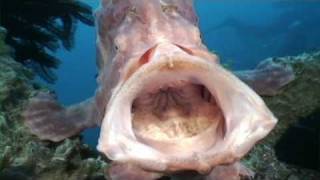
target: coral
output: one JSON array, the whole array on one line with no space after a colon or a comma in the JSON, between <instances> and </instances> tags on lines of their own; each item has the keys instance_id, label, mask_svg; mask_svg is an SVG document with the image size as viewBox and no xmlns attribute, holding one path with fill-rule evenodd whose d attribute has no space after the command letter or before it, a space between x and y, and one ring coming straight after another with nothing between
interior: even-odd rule
<instances>
[{"instance_id":1,"label":"coral","mask_svg":"<svg viewBox=\"0 0 320 180\"><path fill-rule=\"evenodd\" d=\"M93 14L90 6L83 1L75 0L51 1L53 0L27 0L23 1L17 0L1 0L1 25L6 28L9 32L5 41L14 48L13 53L15 57L14 60L22 63L32 69L34 73L50 83L52 83L56 80L56 76L52 70L58 68L61 59L53 55L59 48L63 48L67 50L71 50L74 44L74 38L78 22L93 26L94 22Z\"/></svg>"},{"instance_id":2,"label":"coral","mask_svg":"<svg viewBox=\"0 0 320 180\"><path fill-rule=\"evenodd\" d=\"M103 179L103 173L107 165L98 155L95 151L91 150L87 145L83 144L80 137L74 137L59 143L41 141L35 136L30 133L29 129L25 127L21 117L22 109L29 97L34 95L38 90L32 81L33 77L32 73L20 64L13 60L8 53L0 54L0 140L0 179L15 179L19 180L38 179L54 180L69 179L79 180L84 179ZM4 46L0 46L0 52L6 52L1 48ZM0 39L0 45L5 43ZM0 37L4 35L0 33Z\"/></svg>"},{"instance_id":3,"label":"coral","mask_svg":"<svg viewBox=\"0 0 320 180\"><path fill-rule=\"evenodd\" d=\"M265 180L270 179L274 180L291 179L297 178L301 180L305 179L306 180L319 179L320 175L319 171L308 170L292 165L286 164L277 160L274 147L281 137L285 134L287 129L298 123L302 119L308 117L320 108L320 98L319 94L320 90L320 52L317 52L309 54L302 54L298 56L292 57L273 58L272 60L281 64L291 66L295 73L295 80L286 85L279 94L273 96L263 97L266 103L274 114L278 117L279 121L275 129L270 134L270 135L254 148L246 157L243 162L257 173L256 179L261 179Z\"/></svg>"}]
</instances>

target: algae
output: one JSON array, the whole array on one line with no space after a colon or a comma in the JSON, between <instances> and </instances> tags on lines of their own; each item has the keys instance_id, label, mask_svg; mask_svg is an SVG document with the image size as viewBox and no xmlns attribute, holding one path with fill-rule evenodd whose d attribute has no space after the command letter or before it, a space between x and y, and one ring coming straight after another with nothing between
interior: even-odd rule
<instances>
[{"instance_id":1,"label":"algae","mask_svg":"<svg viewBox=\"0 0 320 180\"><path fill-rule=\"evenodd\" d=\"M59 143L55 143L39 140L36 136L32 135L24 124L21 116L22 110L28 99L38 91L40 86L33 82L33 74L27 69L10 57L10 52L2 49L8 46L2 46L5 31L0 31L0 52L4 52L0 55L0 140L0 179L14 179L19 180L38 179L55 180L68 179L72 180L91 179L103 179L103 173L107 165L99 156L98 154L83 143L80 137L74 137Z\"/></svg>"},{"instance_id":2,"label":"algae","mask_svg":"<svg viewBox=\"0 0 320 180\"><path fill-rule=\"evenodd\" d=\"M284 134L287 129L298 123L300 119L307 117L320 108L320 52L316 52L308 54L306 53L296 56L285 57L277 58L273 58L273 61L293 67L296 77L294 81L293 81L283 88L281 92L275 96L263 97L267 105L279 120L279 121L274 130L260 143L254 147L252 151L247 155L243 162L257 173L255 179L261 179L266 180L270 179L275 180L293 179L306 180L315 180L320 179L320 171L305 169L297 166L291 165L281 162L276 158L274 146Z\"/></svg>"}]
</instances>

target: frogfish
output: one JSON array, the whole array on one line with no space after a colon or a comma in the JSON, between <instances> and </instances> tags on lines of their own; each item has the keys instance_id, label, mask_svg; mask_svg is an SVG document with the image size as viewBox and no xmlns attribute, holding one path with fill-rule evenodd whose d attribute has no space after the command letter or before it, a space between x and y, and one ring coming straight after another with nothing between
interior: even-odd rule
<instances>
[{"instance_id":1,"label":"frogfish","mask_svg":"<svg viewBox=\"0 0 320 180\"><path fill-rule=\"evenodd\" d=\"M160 178L164 176L181 177L185 179L200 178L208 180L236 180L244 176L249 178L254 176L253 172L240 163L240 159L249 152L256 143L267 135L277 123L277 119L269 109L259 95L272 95L294 78L292 70L270 60L262 63L252 70L232 73L219 63L219 57L208 49L202 42L196 14L191 0L101 0L100 6L95 13L97 34L97 64L99 72L97 77L98 87L94 96L80 103L65 107L61 105L52 94L41 92L31 99L23 114L25 123L33 134L37 135L40 139L57 142L78 134L87 128L101 126L100 135L97 150L111 161L111 166L106 170L107 178L114 180L148 180ZM183 172L196 172L194 176L187 176Z\"/></svg>"}]
</instances>

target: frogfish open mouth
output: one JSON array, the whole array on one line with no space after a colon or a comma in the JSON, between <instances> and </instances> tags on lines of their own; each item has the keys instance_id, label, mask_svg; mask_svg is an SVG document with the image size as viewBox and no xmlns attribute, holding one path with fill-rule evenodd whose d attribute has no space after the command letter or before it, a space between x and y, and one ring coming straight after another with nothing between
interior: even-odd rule
<instances>
[{"instance_id":1,"label":"frogfish open mouth","mask_svg":"<svg viewBox=\"0 0 320 180\"><path fill-rule=\"evenodd\" d=\"M267 76L271 65L267 69L251 72L251 76L236 76L221 66L218 57L212 53L202 44L192 0L102 0L101 5L96 13L98 61L99 73L98 80L99 86L94 97L86 101L67 108L61 107L50 94L40 93L32 99L24 114L26 124L32 132L41 138L53 141L59 141L76 134L86 128L102 125L97 149L114 163L108 171L110 178L115 180L154 179L180 171L189 170L196 171L206 179L211 180L240 179L240 175L253 176L252 172L239 163L240 158L244 156L254 145L258 141L267 135L275 125L277 120L262 100L254 91L255 87L254 78L258 76L259 82L263 81L262 77ZM284 67L272 66L279 73L272 73L283 77L280 82L268 79L264 84L272 83L276 89L293 79L292 70ZM244 82L248 82L253 89L247 86Z\"/></svg>"}]
</instances>

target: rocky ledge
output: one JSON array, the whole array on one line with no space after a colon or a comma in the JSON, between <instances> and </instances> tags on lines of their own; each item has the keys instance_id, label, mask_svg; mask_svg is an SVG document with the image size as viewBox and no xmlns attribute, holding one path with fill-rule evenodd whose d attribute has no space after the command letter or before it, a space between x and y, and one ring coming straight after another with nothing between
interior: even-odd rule
<instances>
[{"instance_id":1,"label":"rocky ledge","mask_svg":"<svg viewBox=\"0 0 320 180\"><path fill-rule=\"evenodd\" d=\"M82 143L81 137L74 137L59 143L54 143L40 140L29 132L28 128L24 126L21 114L23 108L26 104L27 100L37 92L44 89L33 82L33 76L31 72L15 61L10 55L11 49L3 43L4 35L6 31L1 28L0 35L0 140L0 179L7 180L33 180L37 179L56 180L66 179L71 180L77 180L86 179L90 180L99 179L104 179L104 171L107 165L95 151L89 148L86 144Z\"/></svg>"}]
</instances>

